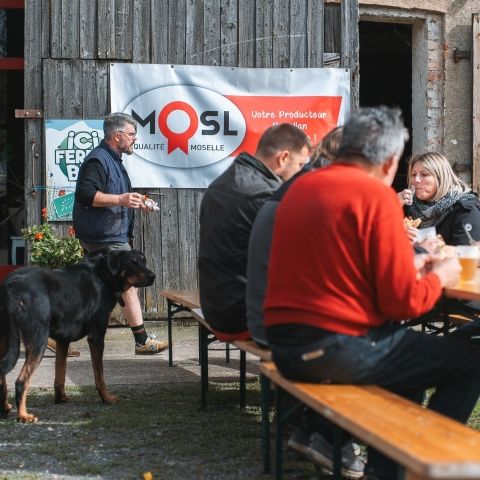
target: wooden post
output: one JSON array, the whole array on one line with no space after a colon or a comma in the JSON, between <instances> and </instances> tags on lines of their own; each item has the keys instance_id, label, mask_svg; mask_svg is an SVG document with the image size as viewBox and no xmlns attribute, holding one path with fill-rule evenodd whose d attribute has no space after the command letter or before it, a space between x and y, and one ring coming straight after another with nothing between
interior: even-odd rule
<instances>
[{"instance_id":1,"label":"wooden post","mask_svg":"<svg viewBox=\"0 0 480 480\"><path fill-rule=\"evenodd\" d=\"M473 134L472 143L473 147L472 152L472 178L473 190L477 193L480 189L480 14L473 14L472 25L472 90L473 106L472 110L473 118Z\"/></svg>"},{"instance_id":2,"label":"wooden post","mask_svg":"<svg viewBox=\"0 0 480 480\"><path fill-rule=\"evenodd\" d=\"M359 108L359 32L358 28L359 16L359 7L358 0L343 0L341 3L341 66L350 69L351 77L351 111L355 110Z\"/></svg>"}]
</instances>

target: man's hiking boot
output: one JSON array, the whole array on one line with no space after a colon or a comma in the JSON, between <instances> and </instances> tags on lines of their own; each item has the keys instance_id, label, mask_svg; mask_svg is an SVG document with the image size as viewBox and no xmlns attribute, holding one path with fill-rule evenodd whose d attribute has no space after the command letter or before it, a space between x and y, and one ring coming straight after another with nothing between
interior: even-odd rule
<instances>
[{"instance_id":1,"label":"man's hiking boot","mask_svg":"<svg viewBox=\"0 0 480 480\"><path fill-rule=\"evenodd\" d=\"M169 345L168 341L162 340L157 340L154 335L148 335L147 339L144 345L142 345L136 342L135 345L135 355L148 355L157 354L167 349Z\"/></svg>"}]
</instances>

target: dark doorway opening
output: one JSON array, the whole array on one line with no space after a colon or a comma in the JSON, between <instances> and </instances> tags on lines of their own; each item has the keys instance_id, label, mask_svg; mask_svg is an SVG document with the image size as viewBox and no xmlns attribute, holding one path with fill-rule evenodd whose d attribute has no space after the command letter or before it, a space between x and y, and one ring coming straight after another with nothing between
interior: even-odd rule
<instances>
[{"instance_id":1,"label":"dark doorway opening","mask_svg":"<svg viewBox=\"0 0 480 480\"><path fill-rule=\"evenodd\" d=\"M23 241L19 239L24 217L24 124L23 120L15 118L15 108L23 108L24 98L24 72L23 67L24 45L24 15L23 2L0 2L0 264L17 263L23 263L23 248L17 248ZM14 256L11 251L13 245L15 249Z\"/></svg>"},{"instance_id":2,"label":"dark doorway opening","mask_svg":"<svg viewBox=\"0 0 480 480\"><path fill-rule=\"evenodd\" d=\"M405 124L410 134L410 139L405 148L393 186L398 191L406 188L408 182L406 178L407 166L407 161L411 154L412 120L412 25L387 23L363 21L359 23L360 47L360 106L375 106L380 104L399 107L402 111Z\"/></svg>"}]
</instances>

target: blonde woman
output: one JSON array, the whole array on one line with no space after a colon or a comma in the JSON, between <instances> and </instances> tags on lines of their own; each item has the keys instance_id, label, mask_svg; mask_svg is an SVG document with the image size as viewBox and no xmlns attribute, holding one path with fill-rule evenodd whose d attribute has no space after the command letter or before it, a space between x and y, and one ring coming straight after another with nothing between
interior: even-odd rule
<instances>
[{"instance_id":1,"label":"blonde woman","mask_svg":"<svg viewBox=\"0 0 480 480\"><path fill-rule=\"evenodd\" d=\"M480 240L480 203L478 198L453 171L450 164L445 156L436 152L428 152L416 155L409 161L408 176L410 188L399 193L400 201L405 204L406 214L414 219L421 218L420 229L435 226L437 231L449 245L465 245L469 243L465 228L476 241ZM406 204L410 197L413 197L411 205Z\"/></svg>"}]
</instances>

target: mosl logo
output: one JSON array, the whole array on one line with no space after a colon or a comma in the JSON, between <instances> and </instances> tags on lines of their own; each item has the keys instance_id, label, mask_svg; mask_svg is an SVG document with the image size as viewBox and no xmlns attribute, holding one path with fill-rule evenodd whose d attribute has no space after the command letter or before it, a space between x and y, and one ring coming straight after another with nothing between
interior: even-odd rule
<instances>
[{"instance_id":1,"label":"mosl logo","mask_svg":"<svg viewBox=\"0 0 480 480\"><path fill-rule=\"evenodd\" d=\"M225 97L211 90L193 86L168 86L154 89L140 95L131 101L124 111L132 115L138 123L137 141L134 148L135 153L146 160L159 165L180 168L192 168L205 166L221 160L231 155L242 144L246 131L246 123L242 114L235 104Z\"/></svg>"}]
</instances>

